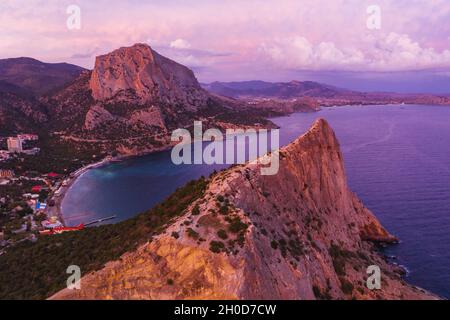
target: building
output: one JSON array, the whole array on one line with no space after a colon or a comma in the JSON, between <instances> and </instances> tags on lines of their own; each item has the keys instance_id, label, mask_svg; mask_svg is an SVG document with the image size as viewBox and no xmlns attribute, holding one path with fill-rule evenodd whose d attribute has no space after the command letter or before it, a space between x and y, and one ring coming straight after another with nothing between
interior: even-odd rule
<instances>
[{"instance_id":1,"label":"building","mask_svg":"<svg viewBox=\"0 0 450 320\"><path fill-rule=\"evenodd\" d=\"M13 178L14 176L14 172L11 170L4 169L0 169L0 178Z\"/></svg>"},{"instance_id":2,"label":"building","mask_svg":"<svg viewBox=\"0 0 450 320\"><path fill-rule=\"evenodd\" d=\"M38 139L38 135L34 134L18 134L17 137L18 138L22 140L23 141L37 141Z\"/></svg>"},{"instance_id":3,"label":"building","mask_svg":"<svg viewBox=\"0 0 450 320\"><path fill-rule=\"evenodd\" d=\"M30 155L35 155L39 153L40 152L40 148L35 147L35 148L24 150L21 151L24 153Z\"/></svg>"},{"instance_id":4,"label":"building","mask_svg":"<svg viewBox=\"0 0 450 320\"><path fill-rule=\"evenodd\" d=\"M36 208L35 206L36 211L39 210L45 210L47 207L46 203L42 203L39 201L36 202Z\"/></svg>"},{"instance_id":5,"label":"building","mask_svg":"<svg viewBox=\"0 0 450 320\"><path fill-rule=\"evenodd\" d=\"M43 189L41 185L35 185L37 186L33 186L31 189L32 193L40 193L42 189Z\"/></svg>"},{"instance_id":6,"label":"building","mask_svg":"<svg viewBox=\"0 0 450 320\"><path fill-rule=\"evenodd\" d=\"M20 138L16 137L9 137L7 140L8 151L14 153L14 152L19 153L21 153L23 150L22 144L23 142Z\"/></svg>"},{"instance_id":7,"label":"building","mask_svg":"<svg viewBox=\"0 0 450 320\"><path fill-rule=\"evenodd\" d=\"M9 152L5 150L0 150L0 161L8 160L10 157Z\"/></svg>"}]
</instances>

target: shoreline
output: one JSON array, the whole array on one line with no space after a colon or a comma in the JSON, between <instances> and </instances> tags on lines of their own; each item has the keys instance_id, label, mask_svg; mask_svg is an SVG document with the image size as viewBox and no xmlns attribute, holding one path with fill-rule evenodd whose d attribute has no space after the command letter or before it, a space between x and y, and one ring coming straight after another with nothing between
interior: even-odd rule
<instances>
[{"instance_id":1,"label":"shoreline","mask_svg":"<svg viewBox=\"0 0 450 320\"><path fill-rule=\"evenodd\" d=\"M151 149L144 150L133 153L119 155L115 157L108 156L97 162L85 166L69 174L69 178L63 179L67 181L67 185L59 187L61 191L59 197L53 198L55 201L55 205L48 210L48 217L56 216L61 223L67 228L62 210L62 203L67 193L76 180L89 170L96 168L115 162L120 162L125 160L148 155L169 150L173 145L173 141L167 145ZM326 105L321 105L319 109L314 111L315 113L323 110L344 107L384 106L421 106L417 104L401 103L396 104L394 103L389 104L369 103L367 104L348 104L328 106ZM267 118L268 120L283 117L289 117L297 113L305 113L301 111L294 112L279 116L271 117ZM442 105L434 105L438 107Z\"/></svg>"},{"instance_id":2,"label":"shoreline","mask_svg":"<svg viewBox=\"0 0 450 320\"><path fill-rule=\"evenodd\" d=\"M68 178L61 180L63 181L67 181L67 184L64 186L61 185L59 189L61 193L57 196L53 195L52 199L55 201L55 205L51 207L48 207L47 216L49 217L56 216L59 221L61 222L64 227L68 227L65 221L63 212L62 211L62 203L67 193L76 181L89 170L101 167L110 164L114 162L121 162L132 158L144 156L160 152L166 151L170 149L171 145L170 144L163 147L157 148L150 150L129 154L120 155L115 157L108 156L99 161L86 165L69 174Z\"/></svg>"},{"instance_id":3,"label":"shoreline","mask_svg":"<svg viewBox=\"0 0 450 320\"><path fill-rule=\"evenodd\" d=\"M62 203L64 199L66 194L72 186L77 180L80 177L89 170L102 166L115 160L109 157L107 157L97 162L92 163L82 167L75 171L69 174L69 177L61 181L67 181L67 184L64 186L61 185L59 189L61 193L57 196L53 195L52 199L55 201L55 205L49 208L47 215L49 217L56 216L58 220L62 223L63 226L67 227L62 210Z\"/></svg>"}]
</instances>

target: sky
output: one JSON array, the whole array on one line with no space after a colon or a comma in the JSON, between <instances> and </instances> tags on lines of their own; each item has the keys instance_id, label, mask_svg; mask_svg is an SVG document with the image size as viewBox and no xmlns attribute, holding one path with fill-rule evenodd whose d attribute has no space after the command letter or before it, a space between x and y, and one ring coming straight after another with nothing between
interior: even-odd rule
<instances>
[{"instance_id":1,"label":"sky","mask_svg":"<svg viewBox=\"0 0 450 320\"><path fill-rule=\"evenodd\" d=\"M384 91L450 93L450 0L220 0L108 0L0 0L0 58L27 56L47 62L67 62L93 69L96 56L133 43L146 43L160 53L193 69L200 82L255 80L277 81L312 80L352 89L368 91Z\"/></svg>"}]
</instances>

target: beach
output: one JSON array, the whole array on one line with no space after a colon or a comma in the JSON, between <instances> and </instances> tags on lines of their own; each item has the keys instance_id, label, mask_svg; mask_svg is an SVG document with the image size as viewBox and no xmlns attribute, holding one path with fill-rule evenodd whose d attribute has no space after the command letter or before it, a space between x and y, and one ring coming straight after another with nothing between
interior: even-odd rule
<instances>
[{"instance_id":1,"label":"beach","mask_svg":"<svg viewBox=\"0 0 450 320\"><path fill-rule=\"evenodd\" d=\"M55 202L54 206L48 206L46 213L49 219L51 217L56 217L64 226L68 227L65 222L61 207L64 197L67 192L80 176L81 176L89 170L95 168L99 167L108 163L112 161L116 161L119 160L109 156L100 161L84 166L69 175L69 177L63 180L62 184L58 190L59 192L58 197L53 193L52 198Z\"/></svg>"}]
</instances>

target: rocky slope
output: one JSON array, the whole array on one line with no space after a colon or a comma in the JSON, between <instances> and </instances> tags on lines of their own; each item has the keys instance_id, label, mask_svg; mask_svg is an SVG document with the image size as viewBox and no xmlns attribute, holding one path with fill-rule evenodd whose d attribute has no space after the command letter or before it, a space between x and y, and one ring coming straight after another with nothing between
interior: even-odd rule
<instances>
[{"instance_id":1,"label":"rocky slope","mask_svg":"<svg viewBox=\"0 0 450 320\"><path fill-rule=\"evenodd\" d=\"M33 132L44 123L46 123L48 119L45 107L39 103L39 101L32 97L19 91L17 92L10 92L12 91L2 92L1 87L0 88L0 136L22 132ZM12 88L9 85L8 90Z\"/></svg>"},{"instance_id":2,"label":"rocky slope","mask_svg":"<svg viewBox=\"0 0 450 320\"><path fill-rule=\"evenodd\" d=\"M23 132L36 132L37 129L45 127L48 122L47 107L38 100L40 96L59 90L65 85L78 77L84 68L64 63L46 63L30 58L12 58L10 59L0 59L0 136Z\"/></svg>"},{"instance_id":3,"label":"rocky slope","mask_svg":"<svg viewBox=\"0 0 450 320\"><path fill-rule=\"evenodd\" d=\"M373 215L348 188L341 152L333 131L324 120L318 120L308 132L279 151L280 165L278 174L271 176L260 176L261 165L256 161L228 169L213 176L203 197L196 201L161 234L132 252L125 253L119 260L110 262L102 269L84 276L81 281L82 289L73 291L65 289L54 295L51 299L353 299L434 299L433 295L405 283L401 279L399 270L385 261L375 250L374 242L391 242L396 240L380 224ZM382 289L371 291L365 287L366 269L370 265L378 265L382 272Z\"/></svg>"},{"instance_id":4,"label":"rocky slope","mask_svg":"<svg viewBox=\"0 0 450 320\"><path fill-rule=\"evenodd\" d=\"M0 80L19 87L33 95L39 96L61 87L75 79L84 70L81 67L65 63L45 63L32 58L21 57L21 58L0 59Z\"/></svg>"}]
</instances>

